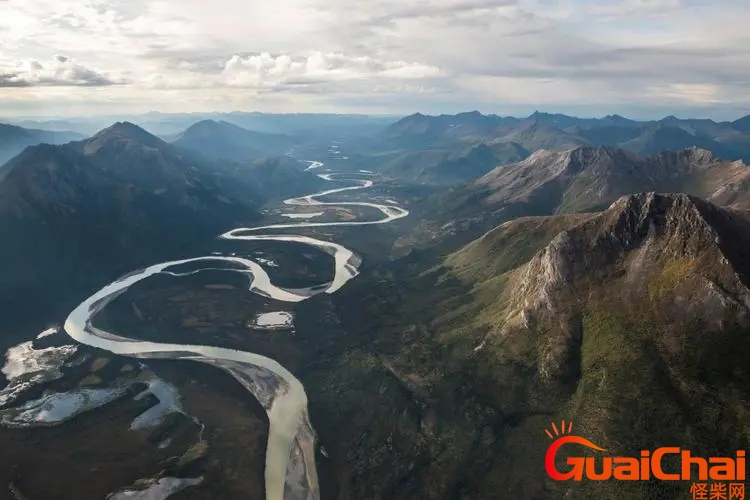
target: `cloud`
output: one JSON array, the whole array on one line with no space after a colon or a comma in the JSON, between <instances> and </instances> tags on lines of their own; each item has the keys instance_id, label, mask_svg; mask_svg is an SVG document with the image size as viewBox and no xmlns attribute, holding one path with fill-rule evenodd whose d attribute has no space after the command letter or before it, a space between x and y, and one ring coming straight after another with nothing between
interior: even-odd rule
<instances>
[{"instance_id":1,"label":"cloud","mask_svg":"<svg viewBox=\"0 0 750 500\"><path fill-rule=\"evenodd\" d=\"M267 52L245 55L233 55L221 65L196 64L190 61L172 62L174 72L171 76L155 73L144 78L142 82L146 87L159 88L224 87L254 89L260 91L286 91L314 92L331 91L337 85L338 91L356 92L358 88L364 92L383 87L383 83L411 80L427 80L445 76L438 67L413 62L399 61L386 61L367 56L350 56L340 53L327 53L313 51L303 56L294 56L287 54L272 55Z\"/></svg>"},{"instance_id":2,"label":"cloud","mask_svg":"<svg viewBox=\"0 0 750 500\"><path fill-rule=\"evenodd\" d=\"M619 0L614 2L602 4L595 4L591 6L591 13L613 19L619 18L667 15L684 6L682 0Z\"/></svg>"},{"instance_id":3,"label":"cloud","mask_svg":"<svg viewBox=\"0 0 750 500\"><path fill-rule=\"evenodd\" d=\"M285 83L307 83L355 80L370 78L416 79L442 76L441 72L437 67L402 61L383 61L367 56L353 57L338 53L324 53L316 51L304 57L293 58L288 55L271 56L268 52L244 57L236 55L226 62L222 75L228 85L251 86L275 85Z\"/></svg>"},{"instance_id":4,"label":"cloud","mask_svg":"<svg viewBox=\"0 0 750 500\"><path fill-rule=\"evenodd\" d=\"M12 65L0 65L0 87L64 86L102 86L113 85L117 83L104 74L82 65L63 55L55 55L50 61L41 61L33 59L28 59Z\"/></svg>"},{"instance_id":5,"label":"cloud","mask_svg":"<svg viewBox=\"0 0 750 500\"><path fill-rule=\"evenodd\" d=\"M750 100L750 40L745 21L750 15L748 0L365 0L84 0L5 0L0 18L0 88L0 99L32 110L36 102L55 103L55 86L67 85L80 107L89 99L116 111L136 106L163 110L170 99L180 99L178 107L262 108L272 106L301 108L382 109L389 112L472 109L501 113L545 106L551 109L593 109L624 114L633 109L696 108L735 113ZM65 53L71 60L47 60L54 53ZM25 61L20 66L1 61Z\"/></svg>"}]
</instances>

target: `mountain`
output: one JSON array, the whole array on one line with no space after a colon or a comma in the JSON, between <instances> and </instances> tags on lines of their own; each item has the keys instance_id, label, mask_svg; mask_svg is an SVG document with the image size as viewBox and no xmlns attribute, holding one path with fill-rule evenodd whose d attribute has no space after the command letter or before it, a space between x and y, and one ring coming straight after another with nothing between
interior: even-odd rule
<instances>
[{"instance_id":1,"label":"mountain","mask_svg":"<svg viewBox=\"0 0 750 500\"><path fill-rule=\"evenodd\" d=\"M209 156L226 159L241 160L270 156L284 155L294 144L294 138L281 134L273 134L251 131L225 121L203 120L192 125L170 142L175 146Z\"/></svg>"},{"instance_id":2,"label":"mountain","mask_svg":"<svg viewBox=\"0 0 750 500\"><path fill-rule=\"evenodd\" d=\"M593 125L596 121L596 119L582 119L558 113L550 113L535 111L526 120L539 123L549 126L561 129L577 126L586 128Z\"/></svg>"},{"instance_id":3,"label":"mountain","mask_svg":"<svg viewBox=\"0 0 750 500\"><path fill-rule=\"evenodd\" d=\"M25 127L49 130L71 130L88 136L116 121L128 121L136 124L161 137L178 135L195 123L202 120L226 121L248 130L272 134L283 134L318 142L372 136L379 133L398 118L396 116L312 113L287 113L281 114L236 111L225 113L166 113L154 112L132 115L105 115L59 119L17 120L15 124Z\"/></svg>"},{"instance_id":4,"label":"mountain","mask_svg":"<svg viewBox=\"0 0 750 500\"><path fill-rule=\"evenodd\" d=\"M21 127L14 125L0 123L0 167L8 160L22 151L25 147L42 143L56 144L60 144L75 140L82 138L81 134L65 131L54 131L31 129Z\"/></svg>"},{"instance_id":5,"label":"mountain","mask_svg":"<svg viewBox=\"0 0 750 500\"><path fill-rule=\"evenodd\" d=\"M741 118L733 122L732 123L733 127L737 130L744 133L750 134L750 115Z\"/></svg>"},{"instance_id":6,"label":"mountain","mask_svg":"<svg viewBox=\"0 0 750 500\"><path fill-rule=\"evenodd\" d=\"M691 147L696 147L708 150L719 156L729 159L738 159L743 155L711 138L693 134L681 127L660 124L660 125L646 127L639 135L631 139L620 142L618 146L641 155L652 155L667 150L675 151Z\"/></svg>"},{"instance_id":7,"label":"mountain","mask_svg":"<svg viewBox=\"0 0 750 500\"><path fill-rule=\"evenodd\" d=\"M527 150L532 152L540 149L559 150L563 150L587 144L585 140L571 133L545 123L534 118L530 118L515 126L503 130L499 138L492 142L513 142L518 144Z\"/></svg>"},{"instance_id":8,"label":"mountain","mask_svg":"<svg viewBox=\"0 0 750 500\"><path fill-rule=\"evenodd\" d=\"M305 171L307 164L287 156L269 158L260 158L251 161L222 165L221 172L230 169L231 175L217 182L228 191L232 192L240 199L248 195L248 189L264 199L274 199L278 200L322 190L331 187L328 183L311 172ZM247 183L251 183L249 189Z\"/></svg>"},{"instance_id":9,"label":"mountain","mask_svg":"<svg viewBox=\"0 0 750 500\"><path fill-rule=\"evenodd\" d=\"M545 433L551 422L573 422L573 432L608 450L606 455L639 457L641 451L669 445L691 450L692 456L725 456L750 445L745 429L750 391L750 372L745 361L750 352L747 332L750 327L750 223L738 214L688 195L647 193L622 197L601 213L522 218L503 224L447 257L440 265L412 254L400 263L370 270L337 298L352 327L350 334L375 339L367 345L347 351L345 361L324 377L326 397L315 404L332 408L326 415L352 461L346 481L356 498L513 498L557 499L686 498L691 481L552 481L544 472L545 451L551 442ZM572 448L558 453L558 469L569 470L564 458L576 452ZM372 394L368 406L351 404L354 394Z\"/></svg>"},{"instance_id":10,"label":"mountain","mask_svg":"<svg viewBox=\"0 0 750 500\"><path fill-rule=\"evenodd\" d=\"M608 125L608 126L588 128L583 128L579 126L574 126L565 130L568 132L574 134L594 146L610 146L614 144L620 144L637 139L643 132L644 126L640 125L636 126L626 125Z\"/></svg>"},{"instance_id":11,"label":"mountain","mask_svg":"<svg viewBox=\"0 0 750 500\"><path fill-rule=\"evenodd\" d=\"M428 241L436 239L456 238L459 243L495 225L519 216L582 212L602 209L620 196L643 191L679 191L701 196L720 204L746 206L750 199L750 169L740 161L728 162L716 157L709 151L691 147L681 151L667 151L647 157L640 157L630 151L614 148L585 146L561 152L539 150L521 162L497 167L475 181L430 198L416 211L428 221L422 225L422 230L411 234L399 244L407 245L418 240Z\"/></svg>"},{"instance_id":12,"label":"mountain","mask_svg":"<svg viewBox=\"0 0 750 500\"><path fill-rule=\"evenodd\" d=\"M0 171L0 232L7 236L0 247L0 293L3 319L39 313L46 307L69 307L82 293L133 268L162 259L190 255L211 245L217 235L239 224L251 224L260 218L258 209L266 200L307 193L310 186L317 187L322 181L291 159L258 165L213 164L200 157L186 154L131 123L119 122L86 140L57 146L43 144L27 148Z\"/></svg>"},{"instance_id":13,"label":"mountain","mask_svg":"<svg viewBox=\"0 0 750 500\"><path fill-rule=\"evenodd\" d=\"M383 139L391 143L404 146L412 144L429 143L442 140L453 141L464 141L470 139L478 139L492 136L498 127L516 124L520 120L513 118L505 118L494 115L484 115L476 111L451 115L430 116L417 113L403 118L389 126L382 134Z\"/></svg>"},{"instance_id":14,"label":"mountain","mask_svg":"<svg viewBox=\"0 0 750 500\"><path fill-rule=\"evenodd\" d=\"M387 156L383 155L374 157L371 161L358 165L404 182L437 185L452 185L468 182L477 178L499 165L524 159L530 154L517 143L505 142L492 144L480 143L472 144L460 149L433 149L399 152Z\"/></svg>"},{"instance_id":15,"label":"mountain","mask_svg":"<svg viewBox=\"0 0 750 500\"><path fill-rule=\"evenodd\" d=\"M514 142L531 152L541 149L563 150L580 145L619 147L640 154L655 154L664 150L677 150L692 146L708 149L721 157L750 161L750 133L742 119L732 123L715 121L708 119L680 119L670 116L657 121L634 121L615 114L599 118L581 118L560 114L537 112L523 119L509 117L505 118L473 112L454 115L429 116L417 114L406 117L393 124L384 132L382 142L374 149L432 149L437 144L455 144L458 149L461 142Z\"/></svg>"}]
</instances>

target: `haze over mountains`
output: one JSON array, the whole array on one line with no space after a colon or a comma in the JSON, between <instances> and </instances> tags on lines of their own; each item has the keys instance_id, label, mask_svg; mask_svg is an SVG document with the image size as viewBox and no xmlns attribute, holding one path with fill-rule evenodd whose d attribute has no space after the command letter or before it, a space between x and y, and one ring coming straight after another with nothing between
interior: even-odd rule
<instances>
[{"instance_id":1,"label":"haze over mountains","mask_svg":"<svg viewBox=\"0 0 750 500\"><path fill-rule=\"evenodd\" d=\"M737 160L750 161L750 136L744 119L728 122L717 122L707 119L680 119L669 117L656 121L637 121L614 115L598 118L583 118L537 112L525 118L485 115L474 111L452 115L429 116L417 113L398 120L375 135L345 141L352 164L358 168L370 169L404 182L431 185L457 185L482 175L498 165L521 161L538 150L563 151L583 146L619 148L644 156L694 147L709 150L716 156L729 161Z\"/></svg>"},{"instance_id":2,"label":"haze over mountains","mask_svg":"<svg viewBox=\"0 0 750 500\"><path fill-rule=\"evenodd\" d=\"M21 119L12 122L18 126L58 131L70 130L86 135L90 135L118 120L125 120L135 123L156 135L169 139L182 132L194 124L203 120L224 121L249 130L271 134L306 135L325 138L330 134L336 134L342 137L359 136L370 136L394 122L399 117L313 113L294 113L280 114L238 111L229 113L165 113L153 112L145 114L128 116L119 115L86 117L72 117L53 119Z\"/></svg>"},{"instance_id":3,"label":"haze over mountains","mask_svg":"<svg viewBox=\"0 0 750 500\"><path fill-rule=\"evenodd\" d=\"M273 134L251 131L225 121L203 120L192 125L183 132L177 135L171 142L176 146L206 155L227 159L241 160L266 156L279 156L288 152L295 142L293 138L282 134Z\"/></svg>"},{"instance_id":4,"label":"haze over mountains","mask_svg":"<svg viewBox=\"0 0 750 500\"><path fill-rule=\"evenodd\" d=\"M524 119L481 114L475 111L453 115L428 116L417 113L404 118L390 126L383 134L384 147L399 147L421 146L437 142L474 142L478 141L513 142L531 151L538 149L566 149L580 145L609 146L623 147L639 154L653 154L666 149L681 149L692 145L709 149L717 149L716 153L729 159L748 158L747 117L731 122L718 122L708 119L679 119L672 116L656 121L635 121L616 115L607 116L603 118L578 118L565 115L536 112Z\"/></svg>"},{"instance_id":5,"label":"haze over mountains","mask_svg":"<svg viewBox=\"0 0 750 500\"><path fill-rule=\"evenodd\" d=\"M82 135L74 132L66 131L53 131L47 130L29 129L7 124L0 123L0 166L14 156L21 152L25 147L41 143L60 144L82 138Z\"/></svg>"}]
</instances>

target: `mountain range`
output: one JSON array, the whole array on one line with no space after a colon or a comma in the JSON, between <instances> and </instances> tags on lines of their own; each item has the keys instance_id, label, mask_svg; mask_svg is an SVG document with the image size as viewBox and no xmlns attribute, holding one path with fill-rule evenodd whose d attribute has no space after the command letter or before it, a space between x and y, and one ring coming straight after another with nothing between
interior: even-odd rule
<instances>
[{"instance_id":1,"label":"mountain range","mask_svg":"<svg viewBox=\"0 0 750 500\"><path fill-rule=\"evenodd\" d=\"M41 144L27 148L0 169L0 232L6 236L0 248L0 300L3 318L19 317L60 302L60 293L74 301L78 294L133 268L158 259L188 254L209 244L218 234L240 224L245 225L261 219L260 208L267 200L302 194L321 186L324 181L304 170L303 164L292 159L260 159L247 163L214 162L199 155L191 155L129 122L118 122L87 139L62 145Z\"/></svg>"},{"instance_id":2,"label":"mountain range","mask_svg":"<svg viewBox=\"0 0 750 500\"><path fill-rule=\"evenodd\" d=\"M620 196L647 191L691 193L722 205L746 208L750 199L750 168L741 161L725 161L706 150L693 147L678 151L665 151L655 155L642 157L626 150L617 148L582 146L561 152L539 150L520 162L499 166L475 180L435 194L416 207L421 219L422 230L409 235L404 241L431 241L457 238L457 242L464 242L496 225L520 216L556 214L595 211L607 206Z\"/></svg>"},{"instance_id":3,"label":"mountain range","mask_svg":"<svg viewBox=\"0 0 750 500\"><path fill-rule=\"evenodd\" d=\"M615 146L631 143L635 153L652 153L671 148L653 144L660 140L677 143L688 140L712 140L730 150L733 145L741 149L746 147L748 116L732 122L718 122L708 119L679 119L673 116L666 117L660 120L642 121L631 120L617 115L611 115L601 118L579 118L565 115L536 112L525 118L503 117L495 115L484 115L475 111L453 115L430 116L419 113L405 117L389 126L382 134L382 139L422 145L434 141L461 141L498 140L513 141L528 145L530 150L548 148L557 141L562 148L585 144ZM679 148L694 146L704 147L699 144L680 144ZM648 151L648 147L656 147L658 151Z\"/></svg>"},{"instance_id":4,"label":"mountain range","mask_svg":"<svg viewBox=\"0 0 750 500\"><path fill-rule=\"evenodd\" d=\"M12 122L16 125L31 128L60 131L71 130L88 136L116 121L126 120L136 124L167 140L180 133L197 122L204 120L225 121L246 129L264 133L300 136L306 136L315 141L324 142L334 138L344 139L356 137L369 137L379 132L399 118L395 116L375 116L350 114L298 113L275 114L270 113L233 111L226 113L165 113L155 112L133 115L112 115L83 117L18 119Z\"/></svg>"},{"instance_id":5,"label":"mountain range","mask_svg":"<svg viewBox=\"0 0 750 500\"><path fill-rule=\"evenodd\" d=\"M427 183L456 184L471 177L472 173L486 168L486 162L469 160L452 166L437 160L439 152L446 156L486 145L494 151L497 165L518 161L538 150L562 151L582 146L621 148L640 155L652 155L665 151L676 151L692 147L705 149L724 159L750 161L750 135L747 117L731 122L717 122L707 119L680 119L670 116L657 121L637 121L614 115L598 118L578 118L565 115L536 112L525 118L503 117L475 112L433 116L418 113L405 117L389 126L381 135L358 147L379 160L386 157L386 162L373 160L373 167L395 177L391 162L409 163L409 167L404 169L403 180Z\"/></svg>"}]
</instances>

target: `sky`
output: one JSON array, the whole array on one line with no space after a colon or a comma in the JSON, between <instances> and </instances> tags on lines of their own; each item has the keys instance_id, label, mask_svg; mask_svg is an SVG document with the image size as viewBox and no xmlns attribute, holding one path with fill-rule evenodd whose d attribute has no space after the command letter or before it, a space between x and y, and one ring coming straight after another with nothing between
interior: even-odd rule
<instances>
[{"instance_id":1,"label":"sky","mask_svg":"<svg viewBox=\"0 0 750 500\"><path fill-rule=\"evenodd\" d=\"M269 112L336 112L377 114L450 113L471 110L519 117L537 110L595 117L615 113L635 118L656 118L669 115L734 119L750 112L750 0L0 0L0 116L62 116L160 112L260 111Z\"/></svg>"}]
</instances>

